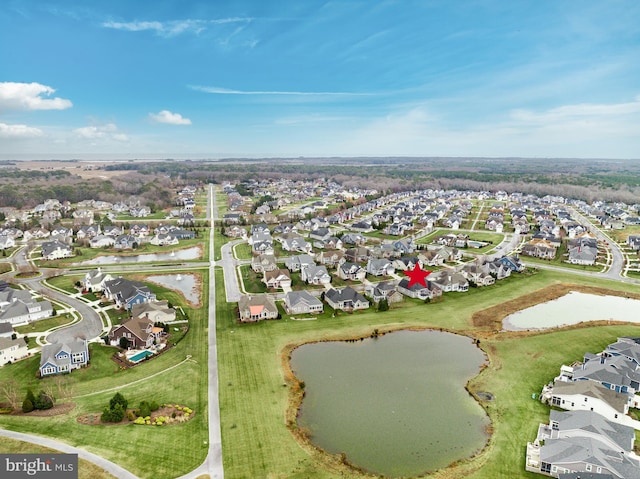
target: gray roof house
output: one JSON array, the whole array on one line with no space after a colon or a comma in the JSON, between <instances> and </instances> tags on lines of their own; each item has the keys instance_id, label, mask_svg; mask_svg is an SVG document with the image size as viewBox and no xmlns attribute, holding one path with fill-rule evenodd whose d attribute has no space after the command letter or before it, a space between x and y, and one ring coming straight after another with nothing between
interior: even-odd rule
<instances>
[{"instance_id":1,"label":"gray roof house","mask_svg":"<svg viewBox=\"0 0 640 479\"><path fill-rule=\"evenodd\" d=\"M94 292L98 292L103 291L104 283L108 281L112 281L114 278L109 274L102 271L101 268L97 268L97 269L93 271L87 272L82 282L83 290Z\"/></svg>"},{"instance_id":2,"label":"gray roof house","mask_svg":"<svg viewBox=\"0 0 640 479\"><path fill-rule=\"evenodd\" d=\"M286 294L284 303L286 312L291 315L294 314L319 313L323 313L323 303L317 298L306 291L303 290L299 291L293 291Z\"/></svg>"},{"instance_id":3,"label":"gray roof house","mask_svg":"<svg viewBox=\"0 0 640 479\"><path fill-rule=\"evenodd\" d=\"M41 247L43 259L48 260L53 260L63 258L72 257L72 249L70 245L55 240L53 241L44 242Z\"/></svg>"},{"instance_id":4,"label":"gray roof house","mask_svg":"<svg viewBox=\"0 0 640 479\"><path fill-rule=\"evenodd\" d=\"M131 310L134 304L152 301L156 301L156 295L150 290L148 286L141 282L128 280L123 278L118 278L111 281L104 282L103 291L106 297L110 300L114 301L118 308L123 307L128 310Z\"/></svg>"},{"instance_id":5,"label":"gray roof house","mask_svg":"<svg viewBox=\"0 0 640 479\"><path fill-rule=\"evenodd\" d=\"M12 325L24 323L46 318L51 316L53 311L52 304L48 301L36 301L28 291L7 288L6 290L0 292L0 323L5 322L12 324Z\"/></svg>"},{"instance_id":6,"label":"gray roof house","mask_svg":"<svg viewBox=\"0 0 640 479\"><path fill-rule=\"evenodd\" d=\"M55 343L46 345L42 348L39 372L41 377L63 373L68 373L73 370L87 365L89 360L89 355L87 343L86 339L78 339L65 343Z\"/></svg>"},{"instance_id":7,"label":"gray roof house","mask_svg":"<svg viewBox=\"0 0 640 479\"><path fill-rule=\"evenodd\" d=\"M309 284L320 285L329 284L331 281L331 276L328 272L326 266L322 265L317 266L315 265L311 265L303 268L301 272L301 279Z\"/></svg>"},{"instance_id":8,"label":"gray roof house","mask_svg":"<svg viewBox=\"0 0 640 479\"><path fill-rule=\"evenodd\" d=\"M532 443L528 443L525 467L528 471L540 473L555 477L568 472L579 472L603 474L609 474L616 478L625 479L640 479L640 460L632 454L635 432L633 428L608 421L598 414L590 411L581 411L561 412L552 410L550 414L550 425L540 425L536 440Z\"/></svg>"},{"instance_id":9,"label":"gray roof house","mask_svg":"<svg viewBox=\"0 0 640 479\"><path fill-rule=\"evenodd\" d=\"M339 290L333 289L329 289L325 294L325 300L332 308L337 309L350 311L352 310L365 309L369 308L370 304L368 300L365 297L358 293L351 287L348 286Z\"/></svg>"}]
</instances>

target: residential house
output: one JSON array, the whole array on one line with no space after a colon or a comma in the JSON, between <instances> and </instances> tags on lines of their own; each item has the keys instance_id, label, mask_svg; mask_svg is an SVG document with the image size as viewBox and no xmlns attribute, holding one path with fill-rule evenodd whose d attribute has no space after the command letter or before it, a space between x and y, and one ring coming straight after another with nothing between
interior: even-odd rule
<instances>
[{"instance_id":1,"label":"residential house","mask_svg":"<svg viewBox=\"0 0 640 479\"><path fill-rule=\"evenodd\" d=\"M174 308L170 307L167 300L163 300L161 301L153 301L135 304L132 306L131 313L132 318L142 318L147 319L154 323L169 323L176 320L176 311Z\"/></svg>"},{"instance_id":2,"label":"residential house","mask_svg":"<svg viewBox=\"0 0 640 479\"><path fill-rule=\"evenodd\" d=\"M344 257L344 251L328 251L326 252L320 252L316 257L318 263L324 265L328 268L336 268L341 264L346 261Z\"/></svg>"},{"instance_id":3,"label":"residential house","mask_svg":"<svg viewBox=\"0 0 640 479\"><path fill-rule=\"evenodd\" d=\"M475 262L466 264L460 271L463 276L470 282L478 286L487 286L491 285L495 283L495 278L490 275L482 266Z\"/></svg>"},{"instance_id":4,"label":"residential house","mask_svg":"<svg viewBox=\"0 0 640 479\"><path fill-rule=\"evenodd\" d=\"M275 256L272 254L263 254L252 257L251 264L252 270L257 273L262 273L275 270L278 266L277 267Z\"/></svg>"},{"instance_id":5,"label":"residential house","mask_svg":"<svg viewBox=\"0 0 640 479\"><path fill-rule=\"evenodd\" d=\"M361 234L353 233L345 233L341 238L343 244L350 246L362 246L367 243L367 238Z\"/></svg>"},{"instance_id":6,"label":"residential house","mask_svg":"<svg viewBox=\"0 0 640 479\"><path fill-rule=\"evenodd\" d=\"M349 262L345 262L337 268L337 274L339 278L346 280L354 280L361 281L365 279L366 275L366 270L359 265L354 263Z\"/></svg>"},{"instance_id":7,"label":"residential house","mask_svg":"<svg viewBox=\"0 0 640 479\"><path fill-rule=\"evenodd\" d=\"M301 271L305 268L309 266L315 266L315 263L312 257L308 254L299 254L301 255L292 256L285 259L285 265L290 271L295 272Z\"/></svg>"},{"instance_id":8,"label":"residential house","mask_svg":"<svg viewBox=\"0 0 640 479\"><path fill-rule=\"evenodd\" d=\"M144 283L137 281L133 281L122 278L118 278L113 280L104 282L103 289L104 295L110 300L115 302L116 307L131 310L134 304L148 302L156 300L156 295Z\"/></svg>"},{"instance_id":9,"label":"residential house","mask_svg":"<svg viewBox=\"0 0 640 479\"><path fill-rule=\"evenodd\" d=\"M164 234L157 234L149 241L151 245L162 246L178 245L179 241L177 237L172 233L168 233Z\"/></svg>"},{"instance_id":10,"label":"residential house","mask_svg":"<svg viewBox=\"0 0 640 479\"><path fill-rule=\"evenodd\" d=\"M355 262L362 263L367 262L370 255L370 251L365 247L355 247L344 250L344 254L345 260L351 262Z\"/></svg>"},{"instance_id":11,"label":"residential house","mask_svg":"<svg viewBox=\"0 0 640 479\"><path fill-rule=\"evenodd\" d=\"M9 288L0 291L0 322L6 322L13 325L31 322L50 317L53 313L53 305L48 301L36 301L28 291Z\"/></svg>"},{"instance_id":12,"label":"residential house","mask_svg":"<svg viewBox=\"0 0 640 479\"><path fill-rule=\"evenodd\" d=\"M365 286L365 291L372 299L375 304L379 303L382 299L386 299L389 304L396 303L402 301L402 294L396 289L396 285L390 281L382 281L382 282L375 284L370 283Z\"/></svg>"},{"instance_id":13,"label":"residential house","mask_svg":"<svg viewBox=\"0 0 640 479\"><path fill-rule=\"evenodd\" d=\"M70 245L55 240L53 241L44 242L41 247L42 253L42 258L46 260L54 260L63 258L67 258L73 256L73 251Z\"/></svg>"},{"instance_id":14,"label":"residential house","mask_svg":"<svg viewBox=\"0 0 640 479\"><path fill-rule=\"evenodd\" d=\"M295 237L290 239L283 239L282 244L282 248L284 251L297 252L310 253L313 246L304 239L305 238L299 237Z\"/></svg>"},{"instance_id":15,"label":"residential house","mask_svg":"<svg viewBox=\"0 0 640 479\"><path fill-rule=\"evenodd\" d=\"M640 479L640 459L632 453L635 434L634 428L610 422L595 412L587 411L576 411L564 412L551 410L549 425L540 424L535 443L528 443L525 466L526 470L559 478L563 473L576 472L583 474L595 474L599 477L611 477L623 479Z\"/></svg>"},{"instance_id":16,"label":"residential house","mask_svg":"<svg viewBox=\"0 0 640 479\"><path fill-rule=\"evenodd\" d=\"M432 283L444 292L467 292L469 287L469 281L460 273L453 273L449 271L442 271L432 274L429 278Z\"/></svg>"},{"instance_id":17,"label":"residential house","mask_svg":"<svg viewBox=\"0 0 640 479\"><path fill-rule=\"evenodd\" d=\"M366 271L368 273L375 276L389 276L393 274L395 270L392 264L388 259L384 259L372 258L370 257L367 264Z\"/></svg>"},{"instance_id":18,"label":"residential house","mask_svg":"<svg viewBox=\"0 0 640 479\"><path fill-rule=\"evenodd\" d=\"M291 315L296 314L318 314L323 312L323 303L317 298L306 291L302 290L303 291L294 291L286 293L284 303L286 312Z\"/></svg>"},{"instance_id":19,"label":"residential house","mask_svg":"<svg viewBox=\"0 0 640 479\"><path fill-rule=\"evenodd\" d=\"M92 225L84 225L80 227L76 233L77 240L81 240L90 239L95 237L101 234L101 229L100 225L96 225L90 224Z\"/></svg>"},{"instance_id":20,"label":"residential house","mask_svg":"<svg viewBox=\"0 0 640 479\"><path fill-rule=\"evenodd\" d=\"M517 255L512 255L510 256L505 256L499 259L501 262L512 270L512 272L521 272L526 268L522 263Z\"/></svg>"},{"instance_id":21,"label":"residential house","mask_svg":"<svg viewBox=\"0 0 640 479\"><path fill-rule=\"evenodd\" d=\"M124 234L117 237L115 240L113 247L117 249L135 249L139 246L140 238L133 235L128 234Z\"/></svg>"},{"instance_id":22,"label":"residential house","mask_svg":"<svg viewBox=\"0 0 640 479\"><path fill-rule=\"evenodd\" d=\"M627 239L627 243L629 247L630 248L635 251L640 251L640 236L636 235L629 235Z\"/></svg>"},{"instance_id":23,"label":"residential house","mask_svg":"<svg viewBox=\"0 0 640 479\"><path fill-rule=\"evenodd\" d=\"M236 225L232 226L230 226L224 229L224 235L231 238L239 238L246 239L247 237L247 229L243 227Z\"/></svg>"},{"instance_id":24,"label":"residential house","mask_svg":"<svg viewBox=\"0 0 640 479\"><path fill-rule=\"evenodd\" d=\"M141 223L131 224L129 231L130 235L135 236L139 238L143 238L149 236L150 232L150 228L148 224Z\"/></svg>"},{"instance_id":25,"label":"residential house","mask_svg":"<svg viewBox=\"0 0 640 479\"><path fill-rule=\"evenodd\" d=\"M556 380L551 388L545 386L541 395L541 400L543 399L551 406L572 411L577 410L592 411L602 416L609 421L634 427L634 421L628 416L630 399L628 394L619 393L606 388L600 384L593 381L564 381Z\"/></svg>"},{"instance_id":26,"label":"residential house","mask_svg":"<svg viewBox=\"0 0 640 479\"><path fill-rule=\"evenodd\" d=\"M418 264L422 269L422 265L423 266L419 257L408 256L404 256L395 259L392 264L395 270L406 271L413 271Z\"/></svg>"},{"instance_id":27,"label":"residential house","mask_svg":"<svg viewBox=\"0 0 640 479\"><path fill-rule=\"evenodd\" d=\"M239 315L239 320L242 322L254 322L267 319L277 319L279 314L277 307L273 299L268 294L259 294L257 295L242 295L238 303Z\"/></svg>"},{"instance_id":28,"label":"residential house","mask_svg":"<svg viewBox=\"0 0 640 479\"><path fill-rule=\"evenodd\" d=\"M502 262L501 259L493 259L495 260L485 262L485 263L482 267L484 271L492 276L497 280L501 280L506 278L510 276L512 271L511 268Z\"/></svg>"},{"instance_id":29,"label":"residential house","mask_svg":"<svg viewBox=\"0 0 640 479\"><path fill-rule=\"evenodd\" d=\"M319 241L323 241L331 236L331 233L328 228L324 227L320 227L310 233L309 236L310 239L314 239Z\"/></svg>"},{"instance_id":30,"label":"residential house","mask_svg":"<svg viewBox=\"0 0 640 479\"><path fill-rule=\"evenodd\" d=\"M14 238L9 236L0 236L0 250L4 250L15 247L16 243Z\"/></svg>"},{"instance_id":31,"label":"residential house","mask_svg":"<svg viewBox=\"0 0 640 479\"><path fill-rule=\"evenodd\" d=\"M91 248L106 248L113 247L115 243L115 237L108 235L99 235L94 237L89 240L89 244Z\"/></svg>"},{"instance_id":32,"label":"residential house","mask_svg":"<svg viewBox=\"0 0 640 479\"><path fill-rule=\"evenodd\" d=\"M24 337L13 339L10 337L0 337L0 367L14 362L28 356L28 351L27 344Z\"/></svg>"},{"instance_id":33,"label":"residential house","mask_svg":"<svg viewBox=\"0 0 640 479\"><path fill-rule=\"evenodd\" d=\"M291 277L290 273L288 269L281 269L279 268L272 271L265 271L264 274L263 281L268 288L276 289L279 288L287 288L291 287Z\"/></svg>"},{"instance_id":34,"label":"residential house","mask_svg":"<svg viewBox=\"0 0 640 479\"><path fill-rule=\"evenodd\" d=\"M110 344L121 346L121 341L124 337L127 341L127 349L142 349L149 348L160 339L162 328L154 327L154 321L143 316L139 317L136 316L112 328L108 335Z\"/></svg>"},{"instance_id":35,"label":"residential house","mask_svg":"<svg viewBox=\"0 0 640 479\"><path fill-rule=\"evenodd\" d=\"M423 300L435 298L442 295L442 289L432 282L430 281L425 281L426 285L416 282L409 286L411 280L404 278L397 284L397 290L402 294L409 297Z\"/></svg>"},{"instance_id":36,"label":"residential house","mask_svg":"<svg viewBox=\"0 0 640 479\"><path fill-rule=\"evenodd\" d=\"M523 246L522 250L522 254L525 255L543 259L554 259L557 251L557 248L548 241L544 240L533 239Z\"/></svg>"},{"instance_id":37,"label":"residential house","mask_svg":"<svg viewBox=\"0 0 640 479\"><path fill-rule=\"evenodd\" d=\"M315 266L317 265L311 265L302 268L301 273L301 279L307 283L317 285L323 285L331 283L331 276L328 272L326 267L323 265Z\"/></svg>"},{"instance_id":38,"label":"residential house","mask_svg":"<svg viewBox=\"0 0 640 479\"><path fill-rule=\"evenodd\" d=\"M114 278L108 273L103 272L100 267L98 269L86 273L85 276L81 282L82 286L85 291L94 292L99 292L103 291L104 286L105 282L112 281Z\"/></svg>"},{"instance_id":39,"label":"residential house","mask_svg":"<svg viewBox=\"0 0 640 479\"><path fill-rule=\"evenodd\" d=\"M325 294L325 301L334 309L344 310L349 311L369 308L370 304L366 298L352 288L348 286L339 290L331 288Z\"/></svg>"},{"instance_id":40,"label":"residential house","mask_svg":"<svg viewBox=\"0 0 640 479\"><path fill-rule=\"evenodd\" d=\"M64 373L70 373L73 369L78 369L87 365L89 361L89 353L86 339L81 339L77 339L63 343L54 343L43 346L41 353L41 358L39 372L41 377Z\"/></svg>"}]
</instances>

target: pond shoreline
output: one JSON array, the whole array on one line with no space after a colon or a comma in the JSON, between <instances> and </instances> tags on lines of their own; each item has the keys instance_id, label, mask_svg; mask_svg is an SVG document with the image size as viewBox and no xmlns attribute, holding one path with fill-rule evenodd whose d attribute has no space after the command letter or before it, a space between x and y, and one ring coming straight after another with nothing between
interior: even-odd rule
<instances>
[{"instance_id":1,"label":"pond shoreline","mask_svg":"<svg viewBox=\"0 0 640 479\"><path fill-rule=\"evenodd\" d=\"M467 381L464 388L471 398L475 400L485 412L488 420L485 430L488 437L483 447L471 456L457 460L445 467L434 471L421 473L415 477L422 477L431 476L440 472L453 470L457 466L465 464L481 455L489 446L494 429L492 421L480 397L472 392L469 387L469 383L480 375L491 363L489 355L480 345L480 341L472 335L442 328L412 326L392 328L384 330L375 329L368 335L346 335L333 338L326 338L297 343L286 344L281 353L281 359L285 382L284 386L289 388L289 400L285 415L285 424L299 445L326 468L337 473L349 472L363 478L374 478L389 477L382 474L369 471L350 462L344 453L331 454L311 441L311 431L299 427L298 419L305 395L305 383L296 376L291 367L291 356L294 350L305 345L328 342L354 342L372 339L391 333L405 331L423 332L428 331L447 333L469 338L482 354L484 359L479 368L478 373Z\"/></svg>"}]
</instances>

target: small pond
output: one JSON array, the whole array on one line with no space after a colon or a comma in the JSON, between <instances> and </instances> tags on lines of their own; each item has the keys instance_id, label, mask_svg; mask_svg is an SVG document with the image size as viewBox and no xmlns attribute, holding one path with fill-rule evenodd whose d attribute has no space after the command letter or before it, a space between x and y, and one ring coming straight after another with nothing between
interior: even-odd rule
<instances>
[{"instance_id":1,"label":"small pond","mask_svg":"<svg viewBox=\"0 0 640 479\"><path fill-rule=\"evenodd\" d=\"M199 305L199 290L196 275L192 274L167 274L165 275L154 275L148 276L145 278L151 282L156 283L171 289L179 291L191 304Z\"/></svg>"},{"instance_id":2,"label":"small pond","mask_svg":"<svg viewBox=\"0 0 640 479\"><path fill-rule=\"evenodd\" d=\"M305 383L305 396L299 412L299 426L309 431L312 442L329 453L345 453L349 462L368 471L393 477L417 475L445 467L455 461L470 457L482 449L488 438L486 431L489 421L483 409L465 390L466 382L477 374L485 360L483 352L475 346L470 338L449 333L429 331L395 331L378 338L352 342L325 342L302 345L291 353L291 366L297 377Z\"/></svg>"},{"instance_id":3,"label":"small pond","mask_svg":"<svg viewBox=\"0 0 640 479\"><path fill-rule=\"evenodd\" d=\"M164 253L151 253L136 255L107 255L99 256L76 264L80 265L98 265L128 263L138 263L147 262L189 260L197 259L201 257L201 252L199 247L196 246L188 248Z\"/></svg>"},{"instance_id":4,"label":"small pond","mask_svg":"<svg viewBox=\"0 0 640 479\"><path fill-rule=\"evenodd\" d=\"M606 296L575 292L571 292L559 298L530 307L507 316L503 321L503 329L510 331L544 329L559 327L591 321L606 320L625 321L639 323L640 319L638 312L640 308L640 300L614 296Z\"/></svg>"}]
</instances>

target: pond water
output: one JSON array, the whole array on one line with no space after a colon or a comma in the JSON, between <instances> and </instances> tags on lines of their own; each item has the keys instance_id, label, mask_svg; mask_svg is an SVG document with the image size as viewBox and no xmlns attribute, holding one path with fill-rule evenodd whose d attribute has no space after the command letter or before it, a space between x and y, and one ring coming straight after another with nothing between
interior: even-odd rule
<instances>
[{"instance_id":1,"label":"pond water","mask_svg":"<svg viewBox=\"0 0 640 479\"><path fill-rule=\"evenodd\" d=\"M102 265L109 264L149 262L166 261L189 260L197 259L201 257L200 248L196 246L188 248L164 253L151 253L136 255L107 255L99 256L76 264L80 265Z\"/></svg>"},{"instance_id":2,"label":"pond water","mask_svg":"<svg viewBox=\"0 0 640 479\"><path fill-rule=\"evenodd\" d=\"M577 324L581 322L604 320L626 321L640 323L640 300L614 296L605 296L576 292L570 292L560 298L533 306L507 316L503 321L503 329L511 331L534 329L545 329Z\"/></svg>"},{"instance_id":3,"label":"pond water","mask_svg":"<svg viewBox=\"0 0 640 479\"><path fill-rule=\"evenodd\" d=\"M166 275L154 275L145 277L150 281L156 283L171 289L179 291L189 302L198 305L199 303L199 290L196 276L193 274L168 274Z\"/></svg>"},{"instance_id":4,"label":"pond water","mask_svg":"<svg viewBox=\"0 0 640 479\"><path fill-rule=\"evenodd\" d=\"M294 350L291 356L291 366L297 377L305 383L305 396L299 412L299 426L308 429L312 442L329 453L345 453L349 462L368 471L393 477L417 475L445 467L457 460L469 457L481 450L488 438L486 431L489 421L482 408L463 388L469 379L477 375L486 358L468 337L435 331L398 331L377 338L354 342L329 342L306 344Z\"/></svg>"}]
</instances>

